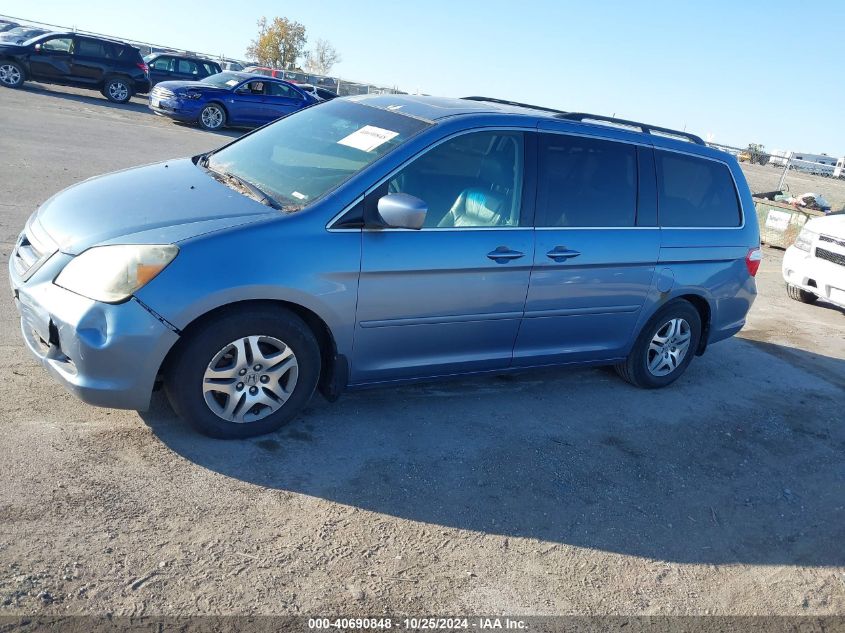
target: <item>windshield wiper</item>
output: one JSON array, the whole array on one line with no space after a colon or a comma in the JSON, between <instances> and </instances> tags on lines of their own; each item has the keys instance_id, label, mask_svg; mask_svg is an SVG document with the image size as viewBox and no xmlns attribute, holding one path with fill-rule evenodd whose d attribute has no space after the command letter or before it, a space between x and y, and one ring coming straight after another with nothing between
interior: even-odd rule
<instances>
[{"instance_id":1,"label":"windshield wiper","mask_svg":"<svg viewBox=\"0 0 845 633\"><path fill-rule=\"evenodd\" d=\"M283 210L283 206L275 199L257 186L245 179L230 172L224 171L217 171L207 166L207 161L205 166L208 171L214 174L220 179L234 183L246 190L259 202L277 210Z\"/></svg>"}]
</instances>

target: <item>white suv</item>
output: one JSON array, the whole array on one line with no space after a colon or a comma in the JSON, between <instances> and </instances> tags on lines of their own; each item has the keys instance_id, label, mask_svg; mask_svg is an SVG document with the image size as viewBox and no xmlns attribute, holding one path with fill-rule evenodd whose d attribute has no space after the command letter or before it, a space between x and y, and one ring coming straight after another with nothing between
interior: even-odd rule
<instances>
[{"instance_id":1,"label":"white suv","mask_svg":"<svg viewBox=\"0 0 845 633\"><path fill-rule=\"evenodd\" d=\"M793 299L807 303L814 303L818 298L822 298L845 309L845 213L812 219L807 222L793 245L788 248L785 254L782 267L783 276L787 286L788 295Z\"/></svg>"}]
</instances>

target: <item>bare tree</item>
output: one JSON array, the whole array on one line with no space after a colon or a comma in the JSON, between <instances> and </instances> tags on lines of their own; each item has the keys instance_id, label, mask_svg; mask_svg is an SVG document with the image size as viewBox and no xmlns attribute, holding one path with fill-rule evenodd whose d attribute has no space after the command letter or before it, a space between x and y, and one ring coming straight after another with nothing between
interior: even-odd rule
<instances>
[{"instance_id":1,"label":"bare tree","mask_svg":"<svg viewBox=\"0 0 845 633\"><path fill-rule=\"evenodd\" d=\"M259 31L258 36L248 47L246 52L247 56L262 65L286 69L295 68L297 60L302 56L307 39L305 26L295 21L277 17L268 25L267 18L263 17L258 20Z\"/></svg>"},{"instance_id":2,"label":"bare tree","mask_svg":"<svg viewBox=\"0 0 845 633\"><path fill-rule=\"evenodd\" d=\"M305 61L305 71L320 75L328 75L331 71L334 65L342 61L341 57L337 50L326 40L318 38L312 50L307 53Z\"/></svg>"}]
</instances>

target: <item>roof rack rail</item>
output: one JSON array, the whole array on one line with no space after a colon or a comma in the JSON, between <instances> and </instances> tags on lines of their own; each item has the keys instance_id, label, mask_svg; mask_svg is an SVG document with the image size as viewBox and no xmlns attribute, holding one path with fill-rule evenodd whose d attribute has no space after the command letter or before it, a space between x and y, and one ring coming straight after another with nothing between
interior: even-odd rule
<instances>
[{"instance_id":1,"label":"roof rack rail","mask_svg":"<svg viewBox=\"0 0 845 633\"><path fill-rule=\"evenodd\" d=\"M579 112L568 112L551 108L484 96L468 96L461 99L474 101L487 102L520 107L553 113L556 118L578 121L589 121L604 122L626 127L638 128L642 133L663 135L683 139L699 145L707 145L702 138L694 134L686 132L643 123L601 115Z\"/></svg>"},{"instance_id":2,"label":"roof rack rail","mask_svg":"<svg viewBox=\"0 0 845 633\"><path fill-rule=\"evenodd\" d=\"M577 112L558 113L555 118L579 121L594 121L611 123L620 126L638 128L642 133L663 135L671 137L676 137L687 140L698 145L707 145L702 138L694 134L686 132L638 122L601 115Z\"/></svg>"},{"instance_id":3,"label":"roof rack rail","mask_svg":"<svg viewBox=\"0 0 845 633\"><path fill-rule=\"evenodd\" d=\"M546 107L533 105L512 101L489 97L477 96L462 97L463 100L467 100L493 103L520 107L537 110L559 114L568 114L564 111Z\"/></svg>"}]
</instances>

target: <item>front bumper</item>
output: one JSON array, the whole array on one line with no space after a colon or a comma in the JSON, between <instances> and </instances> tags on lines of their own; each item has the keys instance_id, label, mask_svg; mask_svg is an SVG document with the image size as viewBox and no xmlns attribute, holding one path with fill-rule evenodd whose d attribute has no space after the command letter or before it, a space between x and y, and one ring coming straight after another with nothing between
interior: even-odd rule
<instances>
[{"instance_id":1,"label":"front bumper","mask_svg":"<svg viewBox=\"0 0 845 633\"><path fill-rule=\"evenodd\" d=\"M10 262L10 280L21 322L23 338L31 353L59 383L86 403L104 407L143 410L148 408L156 377L165 356L179 336L133 298L121 304L111 305L91 300L54 285L51 280L72 257L56 252L25 284L20 281Z\"/></svg>"},{"instance_id":2,"label":"front bumper","mask_svg":"<svg viewBox=\"0 0 845 633\"><path fill-rule=\"evenodd\" d=\"M785 252L782 265L782 272L785 282L815 295L840 307L845 308L845 266L821 259L808 252L799 249L791 245ZM815 244L812 248L812 253L815 253Z\"/></svg>"},{"instance_id":3,"label":"front bumper","mask_svg":"<svg viewBox=\"0 0 845 633\"><path fill-rule=\"evenodd\" d=\"M165 99L154 99L151 94L148 104L149 108L156 114L168 117L181 122L197 122L201 108L195 101L186 102L175 98Z\"/></svg>"}]
</instances>

